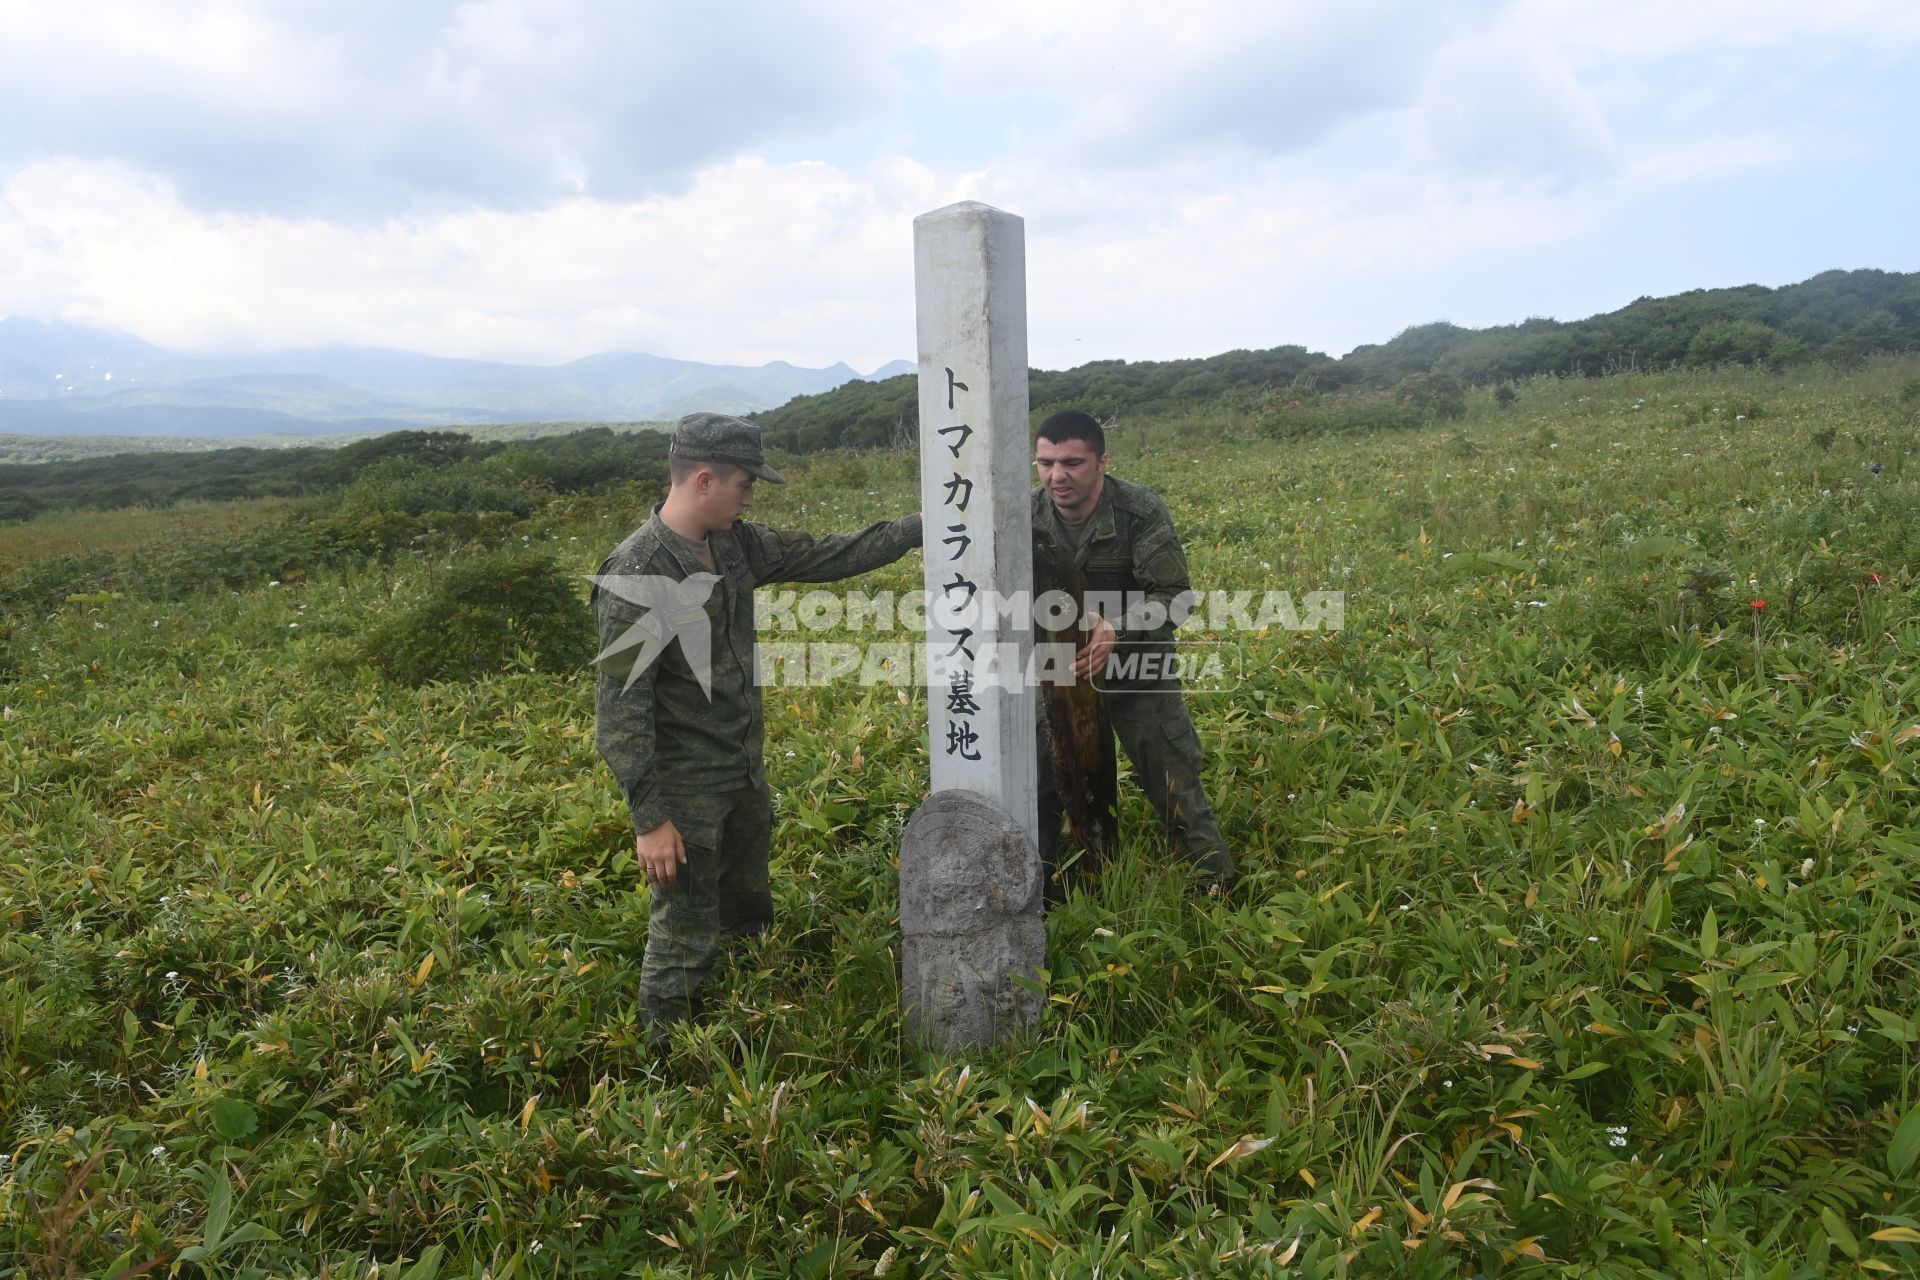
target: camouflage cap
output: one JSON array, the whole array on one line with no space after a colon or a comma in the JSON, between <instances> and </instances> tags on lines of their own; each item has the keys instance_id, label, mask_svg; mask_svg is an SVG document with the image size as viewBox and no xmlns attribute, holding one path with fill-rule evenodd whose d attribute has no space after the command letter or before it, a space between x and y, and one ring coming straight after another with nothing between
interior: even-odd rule
<instances>
[{"instance_id":1,"label":"camouflage cap","mask_svg":"<svg viewBox=\"0 0 1920 1280\"><path fill-rule=\"evenodd\" d=\"M740 466L759 479L778 484L786 483L784 477L765 464L760 426L738 418L709 412L689 414L679 420L670 440L669 457L693 460L725 462Z\"/></svg>"}]
</instances>

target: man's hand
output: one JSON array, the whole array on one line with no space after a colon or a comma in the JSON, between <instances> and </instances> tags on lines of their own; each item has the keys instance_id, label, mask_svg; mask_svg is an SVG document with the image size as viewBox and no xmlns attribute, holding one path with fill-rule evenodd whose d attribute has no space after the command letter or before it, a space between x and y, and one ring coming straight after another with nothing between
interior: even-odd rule
<instances>
[{"instance_id":1,"label":"man's hand","mask_svg":"<svg viewBox=\"0 0 1920 1280\"><path fill-rule=\"evenodd\" d=\"M1117 644L1117 636L1114 627L1102 616L1096 613L1089 616L1092 624L1090 636L1073 661L1072 670L1077 680L1087 680L1105 671L1107 660Z\"/></svg>"},{"instance_id":2,"label":"man's hand","mask_svg":"<svg viewBox=\"0 0 1920 1280\"><path fill-rule=\"evenodd\" d=\"M652 830L635 837L635 851L638 862L644 871L650 884L658 886L671 885L676 881L679 867L687 863L684 841L672 821L665 821Z\"/></svg>"}]
</instances>

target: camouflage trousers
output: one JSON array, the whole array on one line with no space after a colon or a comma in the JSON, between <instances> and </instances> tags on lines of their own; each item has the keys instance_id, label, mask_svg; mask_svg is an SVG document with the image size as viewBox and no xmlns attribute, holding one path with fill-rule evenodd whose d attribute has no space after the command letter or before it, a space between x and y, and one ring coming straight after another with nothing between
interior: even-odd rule
<instances>
[{"instance_id":1,"label":"camouflage trousers","mask_svg":"<svg viewBox=\"0 0 1920 1280\"><path fill-rule=\"evenodd\" d=\"M1114 732L1145 794L1158 814L1173 848L1201 870L1224 882L1231 882L1237 871L1201 782L1205 756L1181 689L1114 692L1103 697ZM1039 849L1050 884L1058 859L1064 809L1054 783L1045 719L1039 729L1038 751Z\"/></svg>"},{"instance_id":2,"label":"camouflage trousers","mask_svg":"<svg viewBox=\"0 0 1920 1280\"><path fill-rule=\"evenodd\" d=\"M719 793L667 795L663 798L684 843L687 860L672 885L652 887L650 915L640 983L643 1006L657 1040L674 1024L699 1014L702 989L711 977L724 943L762 933L772 925L773 908L768 875L772 822L770 794L764 786Z\"/></svg>"}]
</instances>

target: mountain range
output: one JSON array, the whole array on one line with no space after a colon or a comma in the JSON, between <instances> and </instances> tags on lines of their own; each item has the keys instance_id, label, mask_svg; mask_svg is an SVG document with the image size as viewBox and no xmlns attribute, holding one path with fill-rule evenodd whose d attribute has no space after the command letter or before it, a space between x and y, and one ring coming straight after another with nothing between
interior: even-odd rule
<instances>
[{"instance_id":1,"label":"mountain range","mask_svg":"<svg viewBox=\"0 0 1920 1280\"><path fill-rule=\"evenodd\" d=\"M914 370L912 363L897 360L865 376L843 363L815 370L778 361L756 367L705 364L639 353L601 353L551 367L436 357L385 349L336 349L238 356L192 356L167 351L135 338L63 322L16 316L0 319L0 434L234 437L329 435L420 427L545 421L618 422L670 420L697 409L744 414L863 379L883 379Z\"/></svg>"}]
</instances>

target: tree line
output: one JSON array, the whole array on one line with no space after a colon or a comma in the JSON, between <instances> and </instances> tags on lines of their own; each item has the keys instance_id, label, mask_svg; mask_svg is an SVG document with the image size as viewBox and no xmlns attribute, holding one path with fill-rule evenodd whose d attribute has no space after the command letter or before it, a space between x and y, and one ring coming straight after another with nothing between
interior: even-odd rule
<instances>
[{"instance_id":1,"label":"tree line","mask_svg":"<svg viewBox=\"0 0 1920 1280\"><path fill-rule=\"evenodd\" d=\"M1497 385L1534 375L1587 376L1682 366L1758 365L1778 369L1814 361L1850 365L1874 354L1920 350L1920 273L1834 270L1777 290L1755 285L1641 299L1610 313L1568 323L1542 318L1475 330L1442 321L1410 327L1386 343L1358 347L1338 359L1294 345L1169 361L1098 360L1066 370L1031 370L1030 403L1035 420L1068 405L1097 414L1165 414L1241 399L1250 407L1278 399L1279 430L1351 418L1360 427L1443 418L1459 387ZM336 447L234 448L207 452L124 454L48 463L0 465L0 522L74 508L164 507L183 500L332 494L384 465L362 488L409 489L379 510L512 510L515 491L584 492L639 479L664 479L666 435L592 427L559 435L514 441L480 440L459 431L403 431ZM770 448L792 453L911 444L918 439L917 379L906 375L878 382L857 381L756 414Z\"/></svg>"},{"instance_id":2,"label":"tree line","mask_svg":"<svg viewBox=\"0 0 1920 1280\"><path fill-rule=\"evenodd\" d=\"M465 511L510 509L524 504L527 491L590 492L634 480L665 479L666 436L659 432L619 432L607 427L591 427L562 435L515 441L483 441L454 430L399 431L335 447L233 448L205 452L123 454L47 463L0 465L0 521L30 519L39 513L84 508L165 507L181 501L321 496L356 484L393 496L384 509Z\"/></svg>"},{"instance_id":3,"label":"tree line","mask_svg":"<svg viewBox=\"0 0 1920 1280\"><path fill-rule=\"evenodd\" d=\"M1848 367L1872 355L1920 350L1920 273L1833 270L1779 289L1752 285L1638 299L1617 311L1569 322L1534 317L1517 324L1472 329L1441 321L1410 327L1386 343L1362 345L1338 359L1297 346L1232 351L1205 359L1166 361L1098 361L1064 371L1031 370L1030 402L1035 418L1069 405L1106 417L1121 409L1142 414L1197 408L1239 393L1253 400L1284 387L1304 393L1387 391L1415 378L1437 377L1482 387L1534 376L1596 376L1636 370L1751 365L1782 369L1819 360ZM873 383L854 383L753 415L766 431L769 443L795 454L836 447L872 447L917 439L917 385L914 375Z\"/></svg>"}]
</instances>

